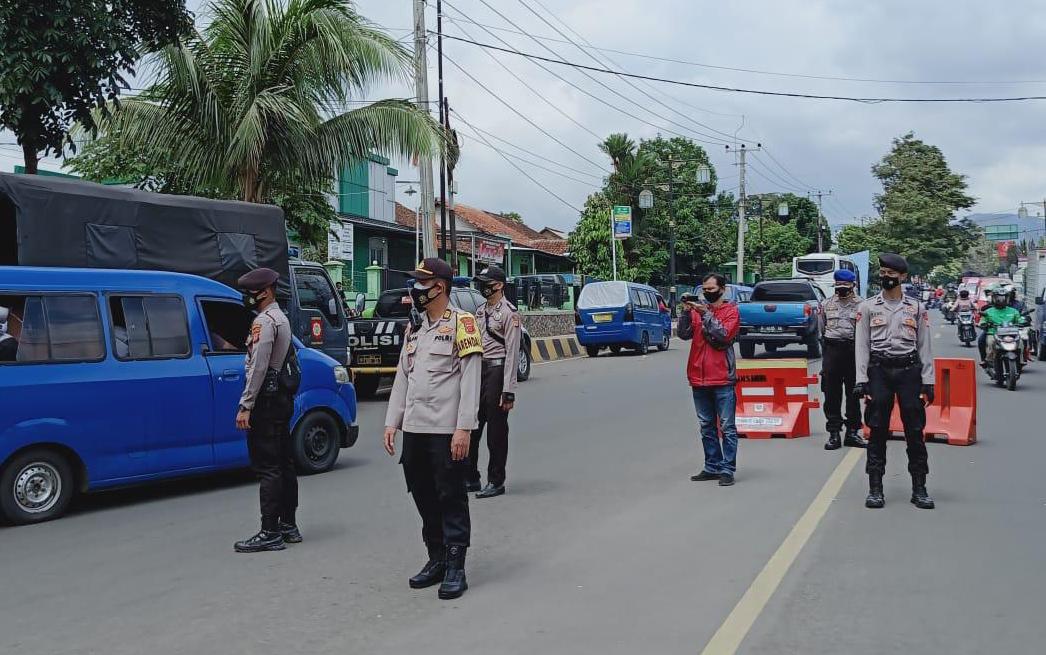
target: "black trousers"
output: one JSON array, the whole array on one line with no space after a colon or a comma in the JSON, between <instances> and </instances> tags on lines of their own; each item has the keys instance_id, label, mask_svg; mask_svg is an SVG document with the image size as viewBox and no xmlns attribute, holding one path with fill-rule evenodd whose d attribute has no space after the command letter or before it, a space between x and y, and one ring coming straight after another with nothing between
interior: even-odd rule
<instances>
[{"instance_id":1,"label":"black trousers","mask_svg":"<svg viewBox=\"0 0 1046 655\"><path fill-rule=\"evenodd\" d=\"M928 474L928 459L923 432L926 422L926 413L921 397L921 366L917 364L906 368L886 368L872 363L868 369L868 388L871 399L866 405L865 422L871 429L867 454L866 473L884 475L886 463L886 444L890 432L889 425L895 397L899 405L907 448L909 473L924 475Z\"/></svg>"},{"instance_id":2,"label":"black trousers","mask_svg":"<svg viewBox=\"0 0 1046 655\"><path fill-rule=\"evenodd\" d=\"M425 543L430 546L450 545L469 546L471 527L467 493L465 486L467 460L452 461L450 449L451 435L422 434L404 432L401 460L408 489L412 496L422 521L422 536Z\"/></svg>"},{"instance_id":3,"label":"black trousers","mask_svg":"<svg viewBox=\"0 0 1046 655\"><path fill-rule=\"evenodd\" d=\"M293 400L279 397L260 396L250 415L251 427L247 435L248 451L252 469L260 482L259 492L262 528L268 530L276 530L280 521L295 524L295 515L298 504L298 488L292 441L289 431L289 421L293 412Z\"/></svg>"},{"instance_id":4,"label":"black trousers","mask_svg":"<svg viewBox=\"0 0 1046 655\"><path fill-rule=\"evenodd\" d=\"M478 466L479 444L486 426L489 456L487 482L499 487L505 483L509 431L508 418L509 414L500 408L504 379L504 366L489 366L484 363L482 370L482 380L480 406L478 416L479 424L477 429L472 431L469 455L469 481L479 481L480 475Z\"/></svg>"},{"instance_id":5,"label":"black trousers","mask_svg":"<svg viewBox=\"0 0 1046 655\"><path fill-rule=\"evenodd\" d=\"M824 396L824 413L826 417L826 428L828 432L840 432L844 424L842 413L842 404L845 397L846 420L845 424L848 428L859 429L861 425L860 400L853 395L856 377L855 344L851 342L834 342L825 340L822 356L821 388Z\"/></svg>"}]
</instances>

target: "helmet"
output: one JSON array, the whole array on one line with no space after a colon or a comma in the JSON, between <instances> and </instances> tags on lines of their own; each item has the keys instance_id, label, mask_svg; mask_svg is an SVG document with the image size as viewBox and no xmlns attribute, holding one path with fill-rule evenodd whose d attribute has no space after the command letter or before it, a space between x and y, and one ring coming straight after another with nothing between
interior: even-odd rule
<instances>
[{"instance_id":1,"label":"helmet","mask_svg":"<svg viewBox=\"0 0 1046 655\"><path fill-rule=\"evenodd\" d=\"M1009 298L1009 294L1002 285L996 284L989 288L992 304L999 307L1004 307L1008 302Z\"/></svg>"}]
</instances>

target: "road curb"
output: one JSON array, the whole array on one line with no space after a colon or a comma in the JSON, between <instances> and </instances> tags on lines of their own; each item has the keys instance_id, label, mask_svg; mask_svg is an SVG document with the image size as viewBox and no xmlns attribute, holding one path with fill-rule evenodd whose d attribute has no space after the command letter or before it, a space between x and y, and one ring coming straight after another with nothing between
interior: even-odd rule
<instances>
[{"instance_id":1,"label":"road curb","mask_svg":"<svg viewBox=\"0 0 1046 655\"><path fill-rule=\"evenodd\" d=\"M531 361L538 363L580 357L584 352L575 335L564 335L551 337L533 338L531 344Z\"/></svg>"}]
</instances>

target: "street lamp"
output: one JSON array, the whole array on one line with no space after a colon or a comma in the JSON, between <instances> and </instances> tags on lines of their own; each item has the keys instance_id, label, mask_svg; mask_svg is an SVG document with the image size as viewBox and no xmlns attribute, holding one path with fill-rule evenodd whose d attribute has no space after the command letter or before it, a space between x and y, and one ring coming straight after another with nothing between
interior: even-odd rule
<instances>
[{"instance_id":1,"label":"street lamp","mask_svg":"<svg viewBox=\"0 0 1046 655\"><path fill-rule=\"evenodd\" d=\"M711 168L701 160L675 160L671 158L667 160L669 169L668 190L669 197L668 202L670 235L669 244L669 279L670 305L674 311L676 296L675 245L676 233L674 210L674 197L675 169L680 165L688 163L697 163L694 180L699 184L704 185L711 183ZM653 193L645 190L639 194L640 208L648 208L653 207ZM644 207L644 202L649 203L649 207ZM648 194L644 199L644 193Z\"/></svg>"},{"instance_id":2,"label":"street lamp","mask_svg":"<svg viewBox=\"0 0 1046 655\"><path fill-rule=\"evenodd\" d=\"M651 209L654 205L654 199L653 192L648 189L644 189L639 195L639 209Z\"/></svg>"},{"instance_id":3,"label":"street lamp","mask_svg":"<svg viewBox=\"0 0 1046 655\"><path fill-rule=\"evenodd\" d=\"M697 167L695 175L696 181L699 184L708 184L711 180L711 170L707 165L702 163Z\"/></svg>"},{"instance_id":4,"label":"street lamp","mask_svg":"<svg viewBox=\"0 0 1046 655\"><path fill-rule=\"evenodd\" d=\"M1038 205L1038 202L1024 202L1022 201L1018 210L1018 218L1023 220L1028 218L1029 214L1027 209L1027 205ZM1044 230L1044 238L1046 238L1046 198L1041 203L1043 208Z\"/></svg>"}]
</instances>

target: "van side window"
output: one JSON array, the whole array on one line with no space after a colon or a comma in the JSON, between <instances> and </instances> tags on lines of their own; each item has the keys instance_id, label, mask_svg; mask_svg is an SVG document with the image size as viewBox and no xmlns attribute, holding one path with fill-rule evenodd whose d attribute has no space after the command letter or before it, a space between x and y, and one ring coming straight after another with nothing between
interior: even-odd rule
<instances>
[{"instance_id":1,"label":"van side window","mask_svg":"<svg viewBox=\"0 0 1046 655\"><path fill-rule=\"evenodd\" d=\"M305 269L296 269L296 273L298 296L298 304L301 309L307 309L316 310L323 314L330 325L340 328L341 322L337 309L338 305L335 292L328 280L322 273Z\"/></svg>"},{"instance_id":2,"label":"van side window","mask_svg":"<svg viewBox=\"0 0 1046 655\"><path fill-rule=\"evenodd\" d=\"M123 360L135 360L176 357L183 357L190 354L190 347L186 311L181 298L173 296L114 296L109 299L110 316L112 321L114 353L117 358Z\"/></svg>"},{"instance_id":3,"label":"van side window","mask_svg":"<svg viewBox=\"0 0 1046 655\"><path fill-rule=\"evenodd\" d=\"M215 301L201 301L205 327L208 333L212 352L229 353L246 353L246 343L253 318L251 314L240 304L231 302Z\"/></svg>"},{"instance_id":4,"label":"van side window","mask_svg":"<svg viewBox=\"0 0 1046 655\"><path fill-rule=\"evenodd\" d=\"M0 295L0 305L8 308L11 314L8 319L8 333L18 341L14 362L51 363L101 360L105 353L96 296L85 294L51 295Z\"/></svg>"},{"instance_id":5,"label":"van side window","mask_svg":"<svg viewBox=\"0 0 1046 655\"><path fill-rule=\"evenodd\" d=\"M631 302L636 309L643 307L643 300L641 294L639 290L634 288L630 288L629 290Z\"/></svg>"}]
</instances>

